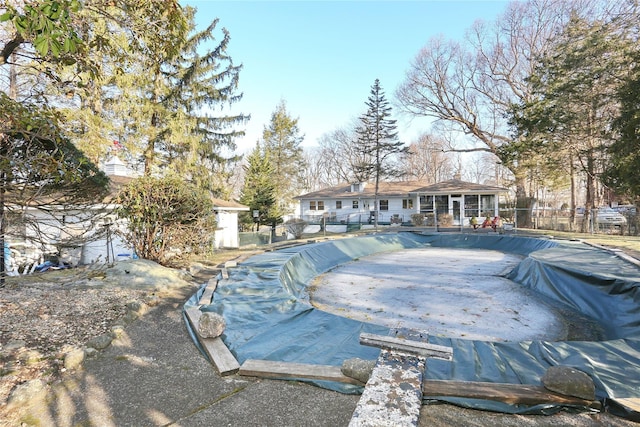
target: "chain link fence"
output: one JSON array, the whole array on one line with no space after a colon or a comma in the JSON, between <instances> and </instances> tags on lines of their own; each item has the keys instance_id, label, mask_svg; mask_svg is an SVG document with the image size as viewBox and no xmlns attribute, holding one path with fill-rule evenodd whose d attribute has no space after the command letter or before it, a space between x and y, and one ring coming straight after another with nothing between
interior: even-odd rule
<instances>
[{"instance_id":1,"label":"chain link fence","mask_svg":"<svg viewBox=\"0 0 640 427\"><path fill-rule=\"evenodd\" d=\"M522 229L531 229L598 234L611 234L635 236L640 235L640 219L635 208L623 211L619 211L609 208L594 209L589 211L578 209L573 215L567 209L553 209L548 208L539 210L519 209L501 210L500 215L503 221L513 222L515 228Z\"/></svg>"}]
</instances>

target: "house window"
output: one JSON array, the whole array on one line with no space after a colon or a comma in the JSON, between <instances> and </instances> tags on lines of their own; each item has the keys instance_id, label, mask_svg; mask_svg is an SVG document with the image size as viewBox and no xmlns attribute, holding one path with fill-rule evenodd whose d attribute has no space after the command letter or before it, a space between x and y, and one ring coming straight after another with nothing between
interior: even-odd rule
<instances>
[{"instance_id":1,"label":"house window","mask_svg":"<svg viewBox=\"0 0 640 427\"><path fill-rule=\"evenodd\" d=\"M478 217L479 213L479 195L464 195L464 201L465 217Z\"/></svg>"},{"instance_id":2,"label":"house window","mask_svg":"<svg viewBox=\"0 0 640 427\"><path fill-rule=\"evenodd\" d=\"M336 209L342 209L342 201L336 201Z\"/></svg>"},{"instance_id":3,"label":"house window","mask_svg":"<svg viewBox=\"0 0 640 427\"><path fill-rule=\"evenodd\" d=\"M387 200L380 200L379 202L380 210L383 211L388 211L389 209L389 201Z\"/></svg>"},{"instance_id":4,"label":"house window","mask_svg":"<svg viewBox=\"0 0 640 427\"><path fill-rule=\"evenodd\" d=\"M493 217L495 210L495 195L480 195L480 207L481 215L484 217L488 216Z\"/></svg>"},{"instance_id":5,"label":"house window","mask_svg":"<svg viewBox=\"0 0 640 427\"><path fill-rule=\"evenodd\" d=\"M412 199L403 199L402 202L402 208L405 209L413 209L414 205L414 200Z\"/></svg>"},{"instance_id":6,"label":"house window","mask_svg":"<svg viewBox=\"0 0 640 427\"><path fill-rule=\"evenodd\" d=\"M324 202L322 201L310 201L310 210L324 210Z\"/></svg>"},{"instance_id":7,"label":"house window","mask_svg":"<svg viewBox=\"0 0 640 427\"><path fill-rule=\"evenodd\" d=\"M358 209L359 205L359 201L357 200L353 200L352 204L352 208L354 209Z\"/></svg>"}]
</instances>

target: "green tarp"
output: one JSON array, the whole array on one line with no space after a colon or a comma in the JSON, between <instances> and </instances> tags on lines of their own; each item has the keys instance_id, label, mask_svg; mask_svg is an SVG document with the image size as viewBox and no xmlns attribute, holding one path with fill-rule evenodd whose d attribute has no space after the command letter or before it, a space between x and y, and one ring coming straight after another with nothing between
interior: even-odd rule
<instances>
[{"instance_id":1,"label":"green tarp","mask_svg":"<svg viewBox=\"0 0 640 427\"><path fill-rule=\"evenodd\" d=\"M430 337L431 343L453 347L453 362L429 360L426 378L433 379L521 384L540 384L540 379L549 366L560 365L570 366L588 373L595 381L597 398L607 405L610 398L640 397L640 269L612 253L577 242L509 235L449 233L426 235L414 233L389 233L322 242L264 253L250 258L229 271L229 278L219 281L212 303L200 310L216 312L224 316L228 325L222 339L241 364L248 359L258 359L339 366L347 358L375 359L380 350L358 344L360 332L387 334L388 328L360 322L320 311L310 305L306 288L314 277L340 264L375 253L403 249L434 247L489 249L523 256L522 262L509 274L508 278L594 320L604 332L603 340L598 342L554 342L538 341L516 342L488 342ZM530 407L473 399L437 398L461 406L511 413L544 414L562 409L548 404ZM361 393L361 387L330 382L310 381L318 385L346 393ZM203 288L186 303L186 308L196 305ZM424 396L428 400L438 397ZM620 416L630 415L619 411Z\"/></svg>"}]
</instances>

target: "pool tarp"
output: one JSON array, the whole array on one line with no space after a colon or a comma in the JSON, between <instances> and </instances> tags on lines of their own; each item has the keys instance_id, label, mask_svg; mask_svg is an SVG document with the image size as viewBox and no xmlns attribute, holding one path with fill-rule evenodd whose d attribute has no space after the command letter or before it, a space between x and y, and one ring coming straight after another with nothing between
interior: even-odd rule
<instances>
[{"instance_id":1,"label":"pool tarp","mask_svg":"<svg viewBox=\"0 0 640 427\"><path fill-rule=\"evenodd\" d=\"M488 342L430 336L429 342L454 348L452 362L428 359L426 377L430 379L540 385L540 379L550 366L561 365L573 367L590 375L596 385L596 397L607 406L610 398L640 398L640 268L608 251L579 242L509 235L449 233L427 234L401 232L340 239L287 248L254 256L228 270L229 279L220 279L211 304L200 307L201 311L214 311L224 316L227 325L222 339L241 365L247 359L256 359L339 366L348 358L376 359L380 350L359 344L360 332L366 332L387 335L388 328L326 313L310 305L307 288L312 279L340 264L376 253L413 248L439 247L488 249L521 255L524 259L506 276L511 280L576 310L600 324L605 334L604 340L596 342L576 341L557 342L537 341L513 342ZM550 414L566 408L555 405L521 406L486 400L425 396L425 401L439 400L470 408L521 414ZM345 393L361 393L362 387L333 382L309 380L314 384ZM196 306L204 287L185 304L185 308ZM615 406L608 409L620 416L630 415Z\"/></svg>"}]
</instances>

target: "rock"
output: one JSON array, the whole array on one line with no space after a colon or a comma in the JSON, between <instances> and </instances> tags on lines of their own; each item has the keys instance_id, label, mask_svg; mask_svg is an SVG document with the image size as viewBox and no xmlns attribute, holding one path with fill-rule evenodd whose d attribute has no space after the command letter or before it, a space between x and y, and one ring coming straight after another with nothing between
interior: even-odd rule
<instances>
[{"instance_id":1,"label":"rock","mask_svg":"<svg viewBox=\"0 0 640 427\"><path fill-rule=\"evenodd\" d=\"M91 358L96 357L99 353L100 352L96 349L92 347L87 347L84 349L85 357L86 358Z\"/></svg>"},{"instance_id":2,"label":"rock","mask_svg":"<svg viewBox=\"0 0 640 427\"><path fill-rule=\"evenodd\" d=\"M10 395L7 403L9 407L22 407L37 399L43 399L46 395L47 391L45 382L39 379L35 379L26 382L15 387L15 388Z\"/></svg>"},{"instance_id":3,"label":"rock","mask_svg":"<svg viewBox=\"0 0 640 427\"><path fill-rule=\"evenodd\" d=\"M76 370L81 366L84 361L85 357L85 352L83 349L75 348L65 354L64 361L64 368L68 370Z\"/></svg>"},{"instance_id":4,"label":"rock","mask_svg":"<svg viewBox=\"0 0 640 427\"><path fill-rule=\"evenodd\" d=\"M344 361L341 368L343 375L359 380L363 383L367 382L375 366L376 362L375 360L366 360L358 358L352 358Z\"/></svg>"},{"instance_id":5,"label":"rock","mask_svg":"<svg viewBox=\"0 0 640 427\"><path fill-rule=\"evenodd\" d=\"M124 334L124 326L119 324L115 324L111 327L110 332L111 330L111 335L115 338L119 338L123 336Z\"/></svg>"},{"instance_id":6,"label":"rock","mask_svg":"<svg viewBox=\"0 0 640 427\"><path fill-rule=\"evenodd\" d=\"M21 354L20 353L19 359L26 365L34 365L38 363L44 359L44 355L38 351L36 350L28 350Z\"/></svg>"},{"instance_id":7,"label":"rock","mask_svg":"<svg viewBox=\"0 0 640 427\"><path fill-rule=\"evenodd\" d=\"M217 313L213 312L203 312L198 321L198 326L197 331L199 335L204 338L215 338L219 336L224 332L226 325L224 317Z\"/></svg>"},{"instance_id":8,"label":"rock","mask_svg":"<svg viewBox=\"0 0 640 427\"><path fill-rule=\"evenodd\" d=\"M127 309L134 312L140 314L144 314L147 310L148 312L148 307L143 303L139 301L131 301L126 304Z\"/></svg>"},{"instance_id":9,"label":"rock","mask_svg":"<svg viewBox=\"0 0 640 427\"><path fill-rule=\"evenodd\" d=\"M112 336L111 336L107 334L103 334L92 339L87 342L87 346L90 347L100 350L104 349L110 345L112 341Z\"/></svg>"},{"instance_id":10,"label":"rock","mask_svg":"<svg viewBox=\"0 0 640 427\"><path fill-rule=\"evenodd\" d=\"M11 340L4 346L3 351L9 352L17 350L22 348L26 346L26 342L22 340Z\"/></svg>"},{"instance_id":11,"label":"rock","mask_svg":"<svg viewBox=\"0 0 640 427\"><path fill-rule=\"evenodd\" d=\"M545 373L541 380L545 388L551 391L565 395L572 396L591 401L595 399L595 386L590 376L583 372L567 366L551 366Z\"/></svg>"}]
</instances>

